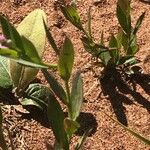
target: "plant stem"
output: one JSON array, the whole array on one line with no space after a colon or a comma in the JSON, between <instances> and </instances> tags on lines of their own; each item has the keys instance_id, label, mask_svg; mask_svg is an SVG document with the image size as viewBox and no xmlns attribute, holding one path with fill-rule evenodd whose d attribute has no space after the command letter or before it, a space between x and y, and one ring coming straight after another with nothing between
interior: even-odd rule
<instances>
[{"instance_id":1,"label":"plant stem","mask_svg":"<svg viewBox=\"0 0 150 150\"><path fill-rule=\"evenodd\" d=\"M69 85L68 81L65 81L65 86L67 95L67 99L68 105L67 104L68 110L68 116L70 119L72 115L71 114L71 109L70 105L71 97L69 86Z\"/></svg>"}]
</instances>

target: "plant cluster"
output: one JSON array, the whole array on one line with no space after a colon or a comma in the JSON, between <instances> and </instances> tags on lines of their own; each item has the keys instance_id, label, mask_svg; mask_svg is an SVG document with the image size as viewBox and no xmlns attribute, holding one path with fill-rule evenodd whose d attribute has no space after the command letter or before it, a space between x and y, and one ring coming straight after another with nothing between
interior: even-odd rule
<instances>
[{"instance_id":1,"label":"plant cluster","mask_svg":"<svg viewBox=\"0 0 150 150\"><path fill-rule=\"evenodd\" d=\"M70 21L78 30L82 32L82 35L81 40L86 51L90 53L94 57L96 57L99 61L100 59L100 65L106 70L111 68L121 69L126 73L134 73L134 71L131 66L132 66L138 63L138 59L137 61L135 54L139 51L139 47L137 43L137 33L140 27L145 15L145 12L138 18L136 23L135 26L132 26L131 21L131 10L130 5L131 1L129 0L126 1L118 0L117 5L117 9L116 13L120 27L117 34L115 35L112 34L107 45L104 43L104 39L103 30L101 33L100 42L95 42L92 34L91 23L91 9L89 8L87 20L88 24L88 28L86 32L83 26L79 15L77 11L77 9L75 5L67 5L63 2L60 0L60 7L62 12L66 19Z\"/></svg>"},{"instance_id":2,"label":"plant cluster","mask_svg":"<svg viewBox=\"0 0 150 150\"><path fill-rule=\"evenodd\" d=\"M67 36L65 39L62 48L58 48L52 35L49 31L46 24L46 16L44 12L38 9L32 12L18 25L17 29L4 17L0 15L0 22L3 33L0 37L0 60L0 67L1 76L0 87L6 88L12 87L12 91L22 105L33 105L43 110L46 110L47 115L56 140L53 146L53 149L58 150L69 150L70 141L73 135L81 125L77 121L78 116L79 116L83 100L83 82L79 71L73 75L72 75L72 71L74 60L74 49L71 41ZM123 65L123 67L130 66L136 63L136 59L135 55L139 49L136 40L136 34L143 20L145 13L142 14L137 21L136 25L132 28L131 24L130 1L124 1L118 0L117 7L117 16L121 27L118 32L117 36L113 35L111 36L108 47L103 43L103 32L101 38L100 43L95 43L91 31L91 21L90 10L88 14L88 33L82 26L75 4L74 0L71 5L67 5L61 0L60 7L67 20L68 20L81 31L82 31L84 35L81 39L86 51L90 52L95 57L101 60L101 63L105 69L112 68L119 68L119 66ZM46 36L58 59L58 64L46 64L42 62L42 58ZM34 83L31 84L38 72L40 68L46 80L49 84L49 87L42 84ZM112 119L132 134L150 146L150 141L122 124L116 120L110 117ZM2 124L2 113L0 107L0 145L2 149L7 150L7 146L3 135ZM53 69L53 68L57 69L63 83L59 82L48 69ZM87 131L76 145L74 149L77 150L81 149L81 147L88 133ZM64 114L61 103L65 108L66 106L67 116ZM71 81L71 76L73 76Z\"/></svg>"}]
</instances>

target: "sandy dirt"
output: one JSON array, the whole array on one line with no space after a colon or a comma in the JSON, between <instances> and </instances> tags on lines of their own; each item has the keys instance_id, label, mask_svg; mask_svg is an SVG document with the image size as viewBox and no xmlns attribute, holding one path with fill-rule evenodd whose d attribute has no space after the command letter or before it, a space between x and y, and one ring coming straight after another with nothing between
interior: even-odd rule
<instances>
[{"instance_id":1,"label":"sandy dirt","mask_svg":"<svg viewBox=\"0 0 150 150\"><path fill-rule=\"evenodd\" d=\"M48 21L48 26L50 29L59 46L61 46L65 35L69 36L74 44L75 50L75 56L74 73L77 69L81 69L84 82L84 101L81 114L79 120L81 127L79 131L73 139L72 146L73 146L78 138L89 128L93 128L91 135L87 139L83 147L84 150L149 150L150 148L125 131L119 125L115 123L102 112L105 112L109 115L114 117L124 124L150 139L150 62L150 4L141 2L138 0L132 0L132 13L133 25L142 12L146 11L146 15L142 25L138 33L138 43L140 47L140 51L138 52L137 57L141 61L139 65L143 68L144 74L133 77L135 89L133 91L133 85L121 79L119 74L116 74L116 81L110 79L102 80L100 77L101 68L92 65L92 56L85 51L80 40L80 33L64 18L59 9L55 0L1 0L0 13L7 15L12 23L17 26L26 15L34 9L39 8L46 12ZM46 150L46 143L53 145L54 141L54 137L45 115L39 112L32 112L31 114L25 113L20 113L21 106L11 105L6 105L3 107L4 121L4 132L8 139L8 132L12 140L8 144L12 143L15 150ZM77 0L77 7L82 19L85 28L87 24L87 11L90 5L91 6L92 14L92 31L96 41L99 39L101 31L104 31L105 42L107 42L111 33L116 33L118 26L117 19L115 15L116 11L116 0L102 0L98 3L92 0ZM46 44L46 51L43 59L47 62L56 62L56 57L51 47ZM40 73L37 77L44 81L43 77Z\"/></svg>"}]
</instances>

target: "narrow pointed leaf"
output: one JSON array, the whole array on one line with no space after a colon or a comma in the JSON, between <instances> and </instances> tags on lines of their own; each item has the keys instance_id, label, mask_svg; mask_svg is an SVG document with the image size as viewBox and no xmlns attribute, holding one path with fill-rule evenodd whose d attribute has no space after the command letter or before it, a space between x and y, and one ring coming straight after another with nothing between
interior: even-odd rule
<instances>
[{"instance_id":1,"label":"narrow pointed leaf","mask_svg":"<svg viewBox=\"0 0 150 150\"><path fill-rule=\"evenodd\" d=\"M111 48L115 48L112 50L110 50L110 54L112 58L113 64L117 64L117 63L119 60L119 53L118 44L117 40L114 35L112 35L110 40L109 43L109 47Z\"/></svg>"},{"instance_id":2,"label":"narrow pointed leaf","mask_svg":"<svg viewBox=\"0 0 150 150\"><path fill-rule=\"evenodd\" d=\"M74 50L73 45L70 39L66 37L63 47L62 51L59 57L58 68L60 75L63 80L68 81L70 77L72 70L74 59Z\"/></svg>"},{"instance_id":3,"label":"narrow pointed leaf","mask_svg":"<svg viewBox=\"0 0 150 150\"><path fill-rule=\"evenodd\" d=\"M123 30L120 28L117 34L117 35L116 39L118 44L116 45L118 45L118 49L121 49L122 45L122 40Z\"/></svg>"},{"instance_id":4,"label":"narrow pointed leaf","mask_svg":"<svg viewBox=\"0 0 150 150\"><path fill-rule=\"evenodd\" d=\"M84 30L81 23L80 18L77 11L76 7L72 5L68 5L66 6L62 6L60 7L63 14L67 20L68 20L75 26L80 30Z\"/></svg>"},{"instance_id":5,"label":"narrow pointed leaf","mask_svg":"<svg viewBox=\"0 0 150 150\"><path fill-rule=\"evenodd\" d=\"M78 71L72 81L72 85L71 96L70 107L71 105L71 118L72 120L76 120L80 113L81 107L83 100L83 82L79 72Z\"/></svg>"},{"instance_id":6,"label":"narrow pointed leaf","mask_svg":"<svg viewBox=\"0 0 150 150\"><path fill-rule=\"evenodd\" d=\"M54 134L57 142L63 149L68 150L69 150L69 145L66 132L65 133L64 124L64 118L65 120L64 114L59 103L54 96L55 95L51 95L51 98L49 99L48 108L48 117L51 124L51 127Z\"/></svg>"},{"instance_id":7,"label":"narrow pointed leaf","mask_svg":"<svg viewBox=\"0 0 150 150\"><path fill-rule=\"evenodd\" d=\"M130 6L131 0L118 0L117 4L126 15L126 16L130 15Z\"/></svg>"},{"instance_id":8,"label":"narrow pointed leaf","mask_svg":"<svg viewBox=\"0 0 150 150\"><path fill-rule=\"evenodd\" d=\"M137 61L135 57L133 56L125 56L120 59L120 64L131 64L132 65L137 63Z\"/></svg>"},{"instance_id":9,"label":"narrow pointed leaf","mask_svg":"<svg viewBox=\"0 0 150 150\"><path fill-rule=\"evenodd\" d=\"M131 23L130 16L127 16L124 11L123 11L119 5L117 5L117 16L119 23L121 26L125 33L129 34L131 31Z\"/></svg>"},{"instance_id":10,"label":"narrow pointed leaf","mask_svg":"<svg viewBox=\"0 0 150 150\"><path fill-rule=\"evenodd\" d=\"M127 127L112 117L111 117L105 113L108 117L118 124L131 134L137 138L141 141L150 146L150 140L146 138L138 133Z\"/></svg>"},{"instance_id":11,"label":"narrow pointed leaf","mask_svg":"<svg viewBox=\"0 0 150 150\"><path fill-rule=\"evenodd\" d=\"M44 20L43 20L46 33L47 38L49 43L52 47L56 54L59 55L59 53L60 53L58 48L53 37L51 33L48 29L46 24Z\"/></svg>"},{"instance_id":12,"label":"narrow pointed leaf","mask_svg":"<svg viewBox=\"0 0 150 150\"><path fill-rule=\"evenodd\" d=\"M66 94L63 88L59 83L54 77L54 76L45 69L42 69L42 71L51 88L52 90L64 104L67 104L67 99Z\"/></svg>"},{"instance_id":13,"label":"narrow pointed leaf","mask_svg":"<svg viewBox=\"0 0 150 150\"><path fill-rule=\"evenodd\" d=\"M8 20L4 17L3 18L0 14L0 21L3 33L5 35L6 39L8 39L12 41L12 48L17 48L17 50L23 54L24 54L24 49L21 37L20 36L16 29L13 27L14 26L10 24Z\"/></svg>"},{"instance_id":14,"label":"narrow pointed leaf","mask_svg":"<svg viewBox=\"0 0 150 150\"><path fill-rule=\"evenodd\" d=\"M89 7L88 14L88 32L90 37L92 37L92 33L91 22L91 7Z\"/></svg>"},{"instance_id":15,"label":"narrow pointed leaf","mask_svg":"<svg viewBox=\"0 0 150 150\"><path fill-rule=\"evenodd\" d=\"M79 140L77 144L76 145L74 150L81 150L82 147L86 139L91 131L91 129L87 131L86 131L83 135Z\"/></svg>"},{"instance_id":16,"label":"narrow pointed leaf","mask_svg":"<svg viewBox=\"0 0 150 150\"><path fill-rule=\"evenodd\" d=\"M145 12L143 13L142 14L138 19L135 26L133 33L135 36L140 27L145 16Z\"/></svg>"}]
</instances>

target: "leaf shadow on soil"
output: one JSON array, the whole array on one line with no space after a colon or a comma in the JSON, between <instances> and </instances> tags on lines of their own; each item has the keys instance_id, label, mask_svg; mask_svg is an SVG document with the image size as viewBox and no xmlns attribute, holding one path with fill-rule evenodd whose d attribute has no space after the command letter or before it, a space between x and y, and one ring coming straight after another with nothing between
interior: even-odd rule
<instances>
[{"instance_id":1,"label":"leaf shadow on soil","mask_svg":"<svg viewBox=\"0 0 150 150\"><path fill-rule=\"evenodd\" d=\"M140 2L142 2L148 5L150 5L150 1L148 0L140 0Z\"/></svg>"},{"instance_id":2,"label":"leaf shadow on soil","mask_svg":"<svg viewBox=\"0 0 150 150\"><path fill-rule=\"evenodd\" d=\"M80 125L80 128L78 130L75 134L78 136L82 136L83 134L89 130L90 130L90 134L89 132L88 136L91 136L96 132L97 128L98 125L96 120L93 114L89 113L81 112L78 118L77 117L77 121ZM28 106L28 109L30 113L26 114L24 113L20 113L22 114L21 118L23 119L27 119L29 120L33 119L40 123L43 126L47 128L49 128L51 126L47 116L46 113L45 113L34 107L30 108ZM64 113L64 114L67 118L67 113L65 112Z\"/></svg>"},{"instance_id":3,"label":"leaf shadow on soil","mask_svg":"<svg viewBox=\"0 0 150 150\"><path fill-rule=\"evenodd\" d=\"M95 117L92 113L83 112L82 111L77 119L77 121L80 125L80 128L78 130L75 134L79 136L81 136L86 132L90 130L89 134L87 135L90 136L91 136L96 132L98 124Z\"/></svg>"},{"instance_id":4,"label":"leaf shadow on soil","mask_svg":"<svg viewBox=\"0 0 150 150\"><path fill-rule=\"evenodd\" d=\"M148 94L150 94L150 84L149 86L150 80L150 75L146 74L139 74L133 75L130 77L130 81L132 85L127 84L127 80L123 79L121 74L117 71L114 72L110 71L105 74L104 77L99 79L103 94L106 96L108 96L108 98L107 98L110 102L118 120L119 121L123 124L127 126L128 124L128 122L127 117L125 113L125 109L124 104L130 105L134 104L134 100L135 101L143 107L149 112L150 112L150 101L149 101L145 98L138 92L136 90L136 85L139 84L144 91Z\"/></svg>"}]
</instances>

